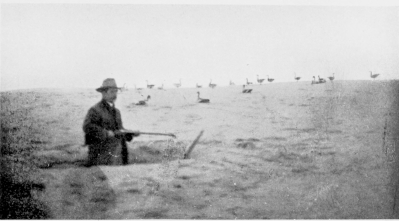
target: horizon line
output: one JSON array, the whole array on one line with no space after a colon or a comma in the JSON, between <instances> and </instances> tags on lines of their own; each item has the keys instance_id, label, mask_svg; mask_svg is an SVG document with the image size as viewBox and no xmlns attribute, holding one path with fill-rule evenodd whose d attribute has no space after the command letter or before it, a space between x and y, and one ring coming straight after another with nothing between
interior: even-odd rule
<instances>
[{"instance_id":1,"label":"horizon line","mask_svg":"<svg viewBox=\"0 0 399 221\"><path fill-rule=\"evenodd\" d=\"M95 92L96 87L32 87L30 88L19 88L4 90L0 89L0 93L9 92L27 91L32 90L51 90L58 89L62 90L81 89L93 89ZM245 84L237 84L231 85L227 84L217 85L216 88L221 87L230 87L246 85L247 86L259 86L271 84L288 83L307 83L312 82L308 80L304 81L298 80L300 81L286 81L266 82L261 84L257 83L255 83L248 85L244 83ZM385 82L390 81L399 81L399 79L384 79L380 80L376 79L377 80L369 79L359 79L355 80L351 79L343 79L339 80L333 80L333 82L357 81ZM165 87L164 85L164 89L185 89L194 88L198 89L209 88L211 87L205 86L206 87L196 88L194 84L194 86L182 86L178 88L170 86L171 87ZM152 88L152 89L144 87L139 89L143 90L154 90L156 91L161 89L156 88ZM134 90L132 91L139 90L136 88L130 87L126 88L129 90ZM326 83L331 82L329 79Z\"/></svg>"}]
</instances>

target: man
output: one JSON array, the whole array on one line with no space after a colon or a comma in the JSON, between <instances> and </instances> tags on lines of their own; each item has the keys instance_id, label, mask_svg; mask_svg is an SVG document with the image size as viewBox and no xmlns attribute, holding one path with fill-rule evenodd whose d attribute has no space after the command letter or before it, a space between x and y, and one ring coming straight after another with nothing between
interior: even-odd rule
<instances>
[{"instance_id":1,"label":"man","mask_svg":"<svg viewBox=\"0 0 399 221\"><path fill-rule=\"evenodd\" d=\"M89 110L85 118L83 126L83 130L85 134L85 145L89 145L88 158L88 166L95 165L115 165L128 164L128 154L126 141L130 142L133 138L133 136L139 136L139 132L126 134L120 131L124 129L122 123L120 111L114 107L114 103L117 98L118 87L114 79L110 78L105 79L101 87L96 89L98 92L102 93L102 100L92 107Z\"/></svg>"}]
</instances>

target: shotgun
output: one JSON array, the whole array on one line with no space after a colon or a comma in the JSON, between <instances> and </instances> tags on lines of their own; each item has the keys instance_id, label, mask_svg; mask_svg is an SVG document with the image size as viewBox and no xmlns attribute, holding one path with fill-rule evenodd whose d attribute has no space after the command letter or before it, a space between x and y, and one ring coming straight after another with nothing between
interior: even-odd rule
<instances>
[{"instance_id":1,"label":"shotgun","mask_svg":"<svg viewBox=\"0 0 399 221\"><path fill-rule=\"evenodd\" d=\"M176 135L175 135L171 133L162 133L146 132L135 131L133 130L123 129L118 131L122 132L120 133L127 134L132 134L134 136L135 134L142 135L142 134L147 135L155 135L170 136L174 138L176 138Z\"/></svg>"}]
</instances>

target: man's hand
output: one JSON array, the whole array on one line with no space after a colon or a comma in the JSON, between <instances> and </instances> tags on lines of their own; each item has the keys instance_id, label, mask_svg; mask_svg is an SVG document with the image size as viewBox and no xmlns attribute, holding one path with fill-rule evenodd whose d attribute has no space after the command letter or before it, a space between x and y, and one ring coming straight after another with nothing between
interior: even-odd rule
<instances>
[{"instance_id":1,"label":"man's hand","mask_svg":"<svg viewBox=\"0 0 399 221\"><path fill-rule=\"evenodd\" d=\"M130 135L134 137L138 137L140 134L141 133L137 130L131 130L121 129L120 131L126 134Z\"/></svg>"},{"instance_id":2,"label":"man's hand","mask_svg":"<svg viewBox=\"0 0 399 221\"><path fill-rule=\"evenodd\" d=\"M107 136L110 137L115 137L115 135L113 131L109 130L108 132L107 130Z\"/></svg>"},{"instance_id":3,"label":"man's hand","mask_svg":"<svg viewBox=\"0 0 399 221\"><path fill-rule=\"evenodd\" d=\"M123 129L119 130L113 131L108 131L108 136L110 137L114 137L119 139L124 138L129 142L134 138L132 137L137 137L141 134L140 133L139 131L127 131Z\"/></svg>"},{"instance_id":4,"label":"man's hand","mask_svg":"<svg viewBox=\"0 0 399 221\"><path fill-rule=\"evenodd\" d=\"M113 132L115 137L117 138L121 138L125 136L125 133L122 132L118 130L117 130Z\"/></svg>"}]
</instances>

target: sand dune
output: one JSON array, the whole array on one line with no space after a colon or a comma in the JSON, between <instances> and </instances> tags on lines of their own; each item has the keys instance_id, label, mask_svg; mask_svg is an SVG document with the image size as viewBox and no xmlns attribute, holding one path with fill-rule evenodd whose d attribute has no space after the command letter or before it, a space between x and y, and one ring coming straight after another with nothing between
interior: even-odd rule
<instances>
[{"instance_id":1,"label":"sand dune","mask_svg":"<svg viewBox=\"0 0 399 221\"><path fill-rule=\"evenodd\" d=\"M2 109L2 116L12 119L11 111L26 109L28 123L34 125L36 134L25 137L35 148L29 158L40 169L35 175L47 188L36 197L47 206L50 216L55 219L182 219L298 219L305 218L330 219L390 218L397 217L394 196L395 183L392 176L394 157L394 142L397 129L395 104L397 81L335 81L313 86L308 82L278 83L247 86L253 89L252 94L242 94L242 86L207 88L184 88L160 90L144 89L138 92L132 89L119 94L116 106L121 110L124 128L150 132L174 133L178 138L142 135L129 144L130 164L126 166L103 166L87 168L82 166L87 156L87 147L82 146L83 142L82 123L88 109L101 99L101 95L93 89L49 89L6 92L2 93L2 101L9 106ZM189 159L183 160L184 152L202 129L204 133ZM209 104L197 104L197 91L201 91L201 97L211 99ZM139 100L151 95L151 100L144 106L133 105ZM16 131L22 130L21 125L15 124Z\"/></svg>"}]
</instances>

